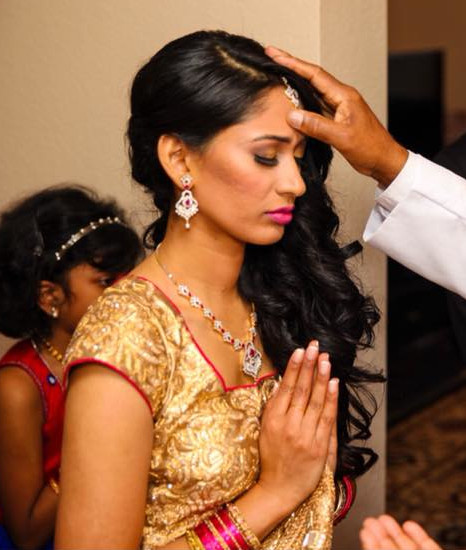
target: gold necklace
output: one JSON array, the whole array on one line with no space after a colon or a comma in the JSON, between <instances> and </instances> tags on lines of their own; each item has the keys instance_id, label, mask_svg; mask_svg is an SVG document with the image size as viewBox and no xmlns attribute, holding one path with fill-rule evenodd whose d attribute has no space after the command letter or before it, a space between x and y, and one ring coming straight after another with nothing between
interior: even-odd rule
<instances>
[{"instance_id":1,"label":"gold necklace","mask_svg":"<svg viewBox=\"0 0 466 550\"><path fill-rule=\"evenodd\" d=\"M43 337L40 337L40 342L50 354L53 357L59 362L63 365L64 365L64 355L52 345L50 341L49 341Z\"/></svg>"},{"instance_id":2,"label":"gold necklace","mask_svg":"<svg viewBox=\"0 0 466 550\"><path fill-rule=\"evenodd\" d=\"M243 340L233 337L229 331L224 327L222 322L215 316L211 309L207 308L197 296L191 293L187 285L178 283L171 272L163 265L158 256L159 246L156 250L154 256L156 261L171 282L177 289L178 294L189 301L190 305L194 308L202 310L204 318L210 321L213 329L221 335L224 342L232 346L235 351L243 351L242 370L244 374L251 377L256 381L262 365L262 356L260 352L254 344L254 340L257 333L256 328L257 317L253 302L251 313L249 317L250 321L249 335Z\"/></svg>"}]
</instances>

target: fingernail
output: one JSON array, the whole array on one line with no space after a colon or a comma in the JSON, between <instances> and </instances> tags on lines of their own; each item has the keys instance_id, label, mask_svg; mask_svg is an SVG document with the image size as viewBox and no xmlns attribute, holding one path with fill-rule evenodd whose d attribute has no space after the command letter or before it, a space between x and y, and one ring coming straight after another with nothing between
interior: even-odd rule
<instances>
[{"instance_id":1,"label":"fingernail","mask_svg":"<svg viewBox=\"0 0 466 550\"><path fill-rule=\"evenodd\" d=\"M293 364L298 365L302 362L304 356L305 350L301 348L297 348L293 353L292 358L292 362Z\"/></svg>"},{"instance_id":2,"label":"fingernail","mask_svg":"<svg viewBox=\"0 0 466 550\"><path fill-rule=\"evenodd\" d=\"M328 391L331 393L336 393L339 385L339 380L338 378L334 378L330 380L328 386Z\"/></svg>"},{"instance_id":3,"label":"fingernail","mask_svg":"<svg viewBox=\"0 0 466 550\"><path fill-rule=\"evenodd\" d=\"M321 361L319 367L319 373L323 376L329 375L328 374L330 370L330 363L327 361Z\"/></svg>"},{"instance_id":4,"label":"fingernail","mask_svg":"<svg viewBox=\"0 0 466 550\"><path fill-rule=\"evenodd\" d=\"M297 110L292 110L288 115L288 120L291 125L292 126L298 129L301 127L304 119L304 116L302 112Z\"/></svg>"},{"instance_id":5,"label":"fingernail","mask_svg":"<svg viewBox=\"0 0 466 550\"><path fill-rule=\"evenodd\" d=\"M315 358L317 356L318 352L319 346L317 341L312 341L307 348L305 353L306 359L311 360Z\"/></svg>"}]
</instances>

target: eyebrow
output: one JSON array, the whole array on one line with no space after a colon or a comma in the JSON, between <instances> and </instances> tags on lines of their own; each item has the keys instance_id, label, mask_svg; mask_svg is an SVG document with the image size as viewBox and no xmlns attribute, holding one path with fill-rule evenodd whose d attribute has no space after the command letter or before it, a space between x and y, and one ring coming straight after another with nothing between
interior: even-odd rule
<instances>
[{"instance_id":1,"label":"eyebrow","mask_svg":"<svg viewBox=\"0 0 466 550\"><path fill-rule=\"evenodd\" d=\"M272 140L277 141L283 143L289 143L291 142L291 138L285 136L281 136L275 135L267 134L255 138L251 141L257 142L255 141L268 140Z\"/></svg>"},{"instance_id":2,"label":"eyebrow","mask_svg":"<svg viewBox=\"0 0 466 550\"><path fill-rule=\"evenodd\" d=\"M258 136L251 141L255 142L265 140L270 140L277 141L281 143L291 143L292 139L289 137L270 134L265 134L267 135ZM301 144L305 141L305 137L304 137L298 142L297 146Z\"/></svg>"}]
</instances>

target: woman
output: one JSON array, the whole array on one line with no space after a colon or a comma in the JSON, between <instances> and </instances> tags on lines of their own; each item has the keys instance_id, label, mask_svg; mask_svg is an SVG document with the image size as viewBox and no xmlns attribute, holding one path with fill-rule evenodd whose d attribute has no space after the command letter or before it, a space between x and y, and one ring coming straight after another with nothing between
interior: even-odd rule
<instances>
[{"instance_id":1,"label":"woman","mask_svg":"<svg viewBox=\"0 0 466 550\"><path fill-rule=\"evenodd\" d=\"M333 469L337 479L363 474L377 458L372 450L354 445L353 438L368 439L371 415L356 393L363 383L381 378L353 366L357 348L369 345L378 315L372 301L362 296L347 274L344 254L333 239L339 222L323 185L331 158L331 149L290 129L285 116L300 102L305 108L320 111L318 97L304 80L273 62L256 41L222 32L197 32L169 43L136 74L131 93L131 116L128 129L133 178L151 194L160 215L146 232L146 244L156 251L99 300L79 325L68 354L70 378L65 427L61 501L57 521L57 543L64 548L137 548L142 541L143 548L301 548L304 539L308 548L330 548L334 500ZM277 391L273 376L283 376Z\"/></svg>"},{"instance_id":2,"label":"woman","mask_svg":"<svg viewBox=\"0 0 466 550\"><path fill-rule=\"evenodd\" d=\"M0 332L7 336L23 339L8 351L0 361L0 504L3 524L11 538L10 542L1 538L1 549L11 544L21 548L40 548L52 537L58 501L61 434L63 419L63 355L75 326L90 304L118 277L133 268L142 251L137 235L125 223L120 209L112 202L100 200L90 191L82 187L70 186L46 189L23 200L4 212L0 220Z\"/></svg>"}]
</instances>

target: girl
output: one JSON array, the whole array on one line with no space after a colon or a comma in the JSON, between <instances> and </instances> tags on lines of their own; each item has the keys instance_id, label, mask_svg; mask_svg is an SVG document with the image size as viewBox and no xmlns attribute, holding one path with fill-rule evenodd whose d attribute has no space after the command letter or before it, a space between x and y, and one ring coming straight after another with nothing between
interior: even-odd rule
<instances>
[{"instance_id":1,"label":"girl","mask_svg":"<svg viewBox=\"0 0 466 550\"><path fill-rule=\"evenodd\" d=\"M126 225L121 210L112 202L101 200L89 190L80 186L50 188L28 197L3 213L0 220L0 332L7 336L22 339L0 359L0 498L1 520L14 544L21 548L38 548L52 537L58 501L60 454L63 414L63 355L76 325L91 303L118 277L132 269L141 253L139 239L133 230ZM1 549L8 543L2 539Z\"/></svg>"}]
</instances>

